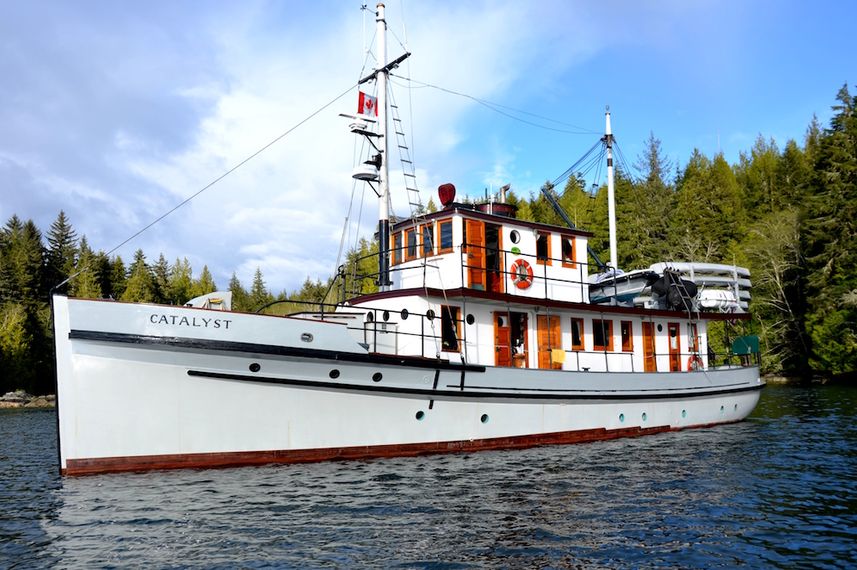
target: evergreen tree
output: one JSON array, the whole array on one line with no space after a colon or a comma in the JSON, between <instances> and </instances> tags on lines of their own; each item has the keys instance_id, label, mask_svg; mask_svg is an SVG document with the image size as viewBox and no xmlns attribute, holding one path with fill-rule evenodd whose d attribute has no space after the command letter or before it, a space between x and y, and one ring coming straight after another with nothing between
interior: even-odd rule
<instances>
[{"instance_id":1,"label":"evergreen tree","mask_svg":"<svg viewBox=\"0 0 857 570\"><path fill-rule=\"evenodd\" d=\"M169 289L169 283L170 267L163 253L161 253L158 260L152 269L154 283L155 297L155 301L159 303L169 303L172 301Z\"/></svg>"},{"instance_id":2,"label":"evergreen tree","mask_svg":"<svg viewBox=\"0 0 857 570\"><path fill-rule=\"evenodd\" d=\"M91 249L85 236L80 239L78 262L74 272L78 275L70 282L70 294L75 297L98 299L102 297L101 280L99 273L101 268L95 253Z\"/></svg>"},{"instance_id":3,"label":"evergreen tree","mask_svg":"<svg viewBox=\"0 0 857 570\"><path fill-rule=\"evenodd\" d=\"M155 285L154 278L150 269L146 262L144 252L139 248L135 253L134 260L129 270L129 274L124 292L122 293L121 300L131 302L153 302L155 299Z\"/></svg>"},{"instance_id":4,"label":"evergreen tree","mask_svg":"<svg viewBox=\"0 0 857 570\"><path fill-rule=\"evenodd\" d=\"M829 128L818 138L817 146L812 153L814 165L807 211L804 222L803 245L808 271L807 290L809 302L807 317L807 327L813 343L813 367L837 374L857 370L857 283L857 182L857 103L845 85L840 89Z\"/></svg>"},{"instance_id":5,"label":"evergreen tree","mask_svg":"<svg viewBox=\"0 0 857 570\"><path fill-rule=\"evenodd\" d=\"M77 262L77 236L63 210L59 212L57 219L53 222L47 235L48 248L46 253L45 282L45 295L53 287L57 285L74 273Z\"/></svg>"},{"instance_id":6,"label":"evergreen tree","mask_svg":"<svg viewBox=\"0 0 857 570\"><path fill-rule=\"evenodd\" d=\"M677 210L671 229L672 250L689 261L717 261L737 252L737 242L743 236L745 217L739 185L731 168L720 153L712 161L695 150L679 181L677 193Z\"/></svg>"},{"instance_id":7,"label":"evergreen tree","mask_svg":"<svg viewBox=\"0 0 857 570\"><path fill-rule=\"evenodd\" d=\"M121 256L117 255L113 260L109 262L109 285L108 289L110 293L110 297L114 299L121 299L125 292L127 286L128 274L124 263Z\"/></svg>"},{"instance_id":8,"label":"evergreen tree","mask_svg":"<svg viewBox=\"0 0 857 570\"><path fill-rule=\"evenodd\" d=\"M168 301L173 304L182 305L195 296L193 292L193 287L192 268L187 258L182 258L181 261L178 257L170 269L167 288L168 296Z\"/></svg>"},{"instance_id":9,"label":"evergreen tree","mask_svg":"<svg viewBox=\"0 0 857 570\"><path fill-rule=\"evenodd\" d=\"M251 310L248 293L241 283L234 271L229 282L228 288L231 293L232 291L232 310L241 311L247 312Z\"/></svg>"},{"instance_id":10,"label":"evergreen tree","mask_svg":"<svg viewBox=\"0 0 857 570\"><path fill-rule=\"evenodd\" d=\"M274 299L266 287L263 279L261 269L257 267L249 295L249 299L248 299L250 307L253 312L260 310L264 306L273 301Z\"/></svg>"},{"instance_id":11,"label":"evergreen tree","mask_svg":"<svg viewBox=\"0 0 857 570\"><path fill-rule=\"evenodd\" d=\"M206 264L204 266L201 273L199 279L194 281L191 291L191 296L196 297L208 294L217 290L217 287L209 270Z\"/></svg>"}]
</instances>

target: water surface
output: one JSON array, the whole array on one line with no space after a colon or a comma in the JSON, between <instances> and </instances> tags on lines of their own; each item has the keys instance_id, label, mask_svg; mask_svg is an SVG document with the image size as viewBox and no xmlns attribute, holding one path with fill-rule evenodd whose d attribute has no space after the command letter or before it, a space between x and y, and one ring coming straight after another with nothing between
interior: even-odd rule
<instances>
[{"instance_id":1,"label":"water surface","mask_svg":"<svg viewBox=\"0 0 857 570\"><path fill-rule=\"evenodd\" d=\"M857 389L846 387L769 387L764 391L758 408L747 421L733 425L604 442L523 450L410 458L211 470L169 471L59 479L56 466L55 415L52 411L0 411L0 567L320 567L478 568L483 567L853 567L857 558L857 450Z\"/></svg>"}]
</instances>

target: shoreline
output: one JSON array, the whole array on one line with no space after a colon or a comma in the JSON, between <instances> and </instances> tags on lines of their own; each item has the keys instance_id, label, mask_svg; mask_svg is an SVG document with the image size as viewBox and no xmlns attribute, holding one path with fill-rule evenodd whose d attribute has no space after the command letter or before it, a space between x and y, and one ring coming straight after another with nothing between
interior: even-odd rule
<instances>
[{"instance_id":1,"label":"shoreline","mask_svg":"<svg viewBox=\"0 0 857 570\"><path fill-rule=\"evenodd\" d=\"M19 409L23 408L30 409L51 409L56 407L56 396L52 394L40 396L34 396L22 390L18 390L9 392L0 397L0 409Z\"/></svg>"}]
</instances>

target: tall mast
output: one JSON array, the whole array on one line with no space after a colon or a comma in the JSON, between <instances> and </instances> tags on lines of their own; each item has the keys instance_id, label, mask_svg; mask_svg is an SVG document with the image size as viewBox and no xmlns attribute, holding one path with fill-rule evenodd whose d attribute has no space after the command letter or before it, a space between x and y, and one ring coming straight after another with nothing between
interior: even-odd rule
<instances>
[{"instance_id":1,"label":"tall mast","mask_svg":"<svg viewBox=\"0 0 857 570\"><path fill-rule=\"evenodd\" d=\"M614 271L618 269L617 254L616 221L614 181L613 158L612 151L613 141L609 105L605 111L606 121L605 135L604 140L606 145L608 188L608 203L609 233L610 265Z\"/></svg>"},{"instance_id":2,"label":"tall mast","mask_svg":"<svg viewBox=\"0 0 857 570\"><path fill-rule=\"evenodd\" d=\"M378 89L377 96L380 142L380 148L381 164L379 170L379 191L380 195L379 206L379 271L378 284L381 291L387 290L392 283L390 279L389 252L390 229L389 224L389 183L387 116L387 75L389 71L387 67L385 5L382 2L377 4L376 20L378 44L378 55L375 74Z\"/></svg>"}]
</instances>

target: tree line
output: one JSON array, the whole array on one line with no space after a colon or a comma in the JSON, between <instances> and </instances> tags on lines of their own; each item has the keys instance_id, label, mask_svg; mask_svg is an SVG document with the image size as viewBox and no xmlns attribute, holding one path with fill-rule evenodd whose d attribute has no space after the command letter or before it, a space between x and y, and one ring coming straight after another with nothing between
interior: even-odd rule
<instances>
[{"instance_id":1,"label":"tree line","mask_svg":"<svg viewBox=\"0 0 857 570\"><path fill-rule=\"evenodd\" d=\"M857 366L857 100L844 85L838 92L829 126L822 127L814 117L801 144L791 139L782 147L761 137L731 166L720 153L710 158L696 149L682 168L664 159L660 142L652 133L633 169L619 161L616 179L619 266L627 270L645 267L655 262L687 260L735 264L750 267L753 282L750 329L762 340L764 371L794 375L854 373ZM48 301L51 288L75 273L64 292L73 296L177 304L218 289L206 265L196 277L186 257L169 263L162 253L153 264L139 249L130 264L92 249L85 236L79 238L62 210L44 236L34 222L13 216L0 231L0 393L19 387L38 394L53 389L53 345ZM377 242L363 239L349 252L339 277L316 282L308 278L297 292L273 294L268 290L258 267L248 290L233 273L227 287L233 294L233 309L253 312L279 301L334 302L348 292L371 292L377 288L369 274L376 270ZM607 188L587 189L582 175L573 175L557 194L560 204L577 226L595 232L589 244L601 259L608 258ZM507 200L517 205L519 218L558 225L564 224L541 193L523 197L510 193ZM301 308L299 303L280 303L280 312Z\"/></svg>"}]
</instances>

